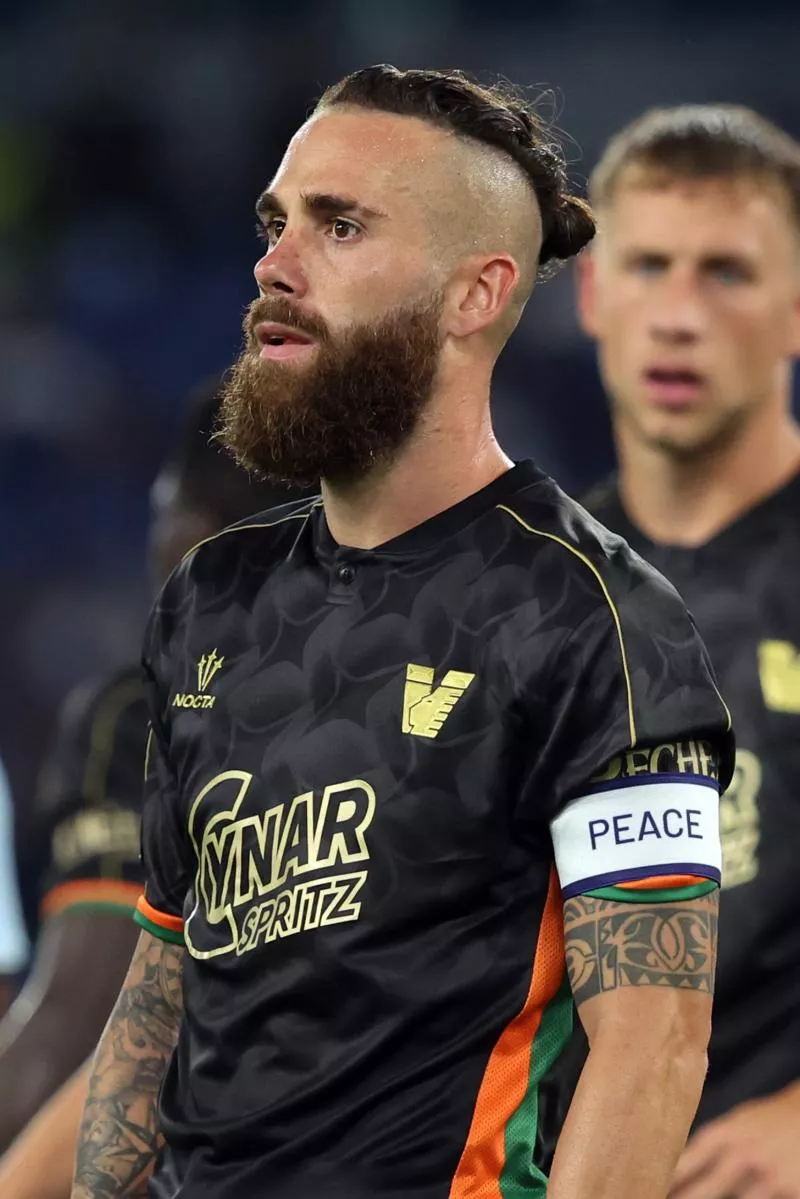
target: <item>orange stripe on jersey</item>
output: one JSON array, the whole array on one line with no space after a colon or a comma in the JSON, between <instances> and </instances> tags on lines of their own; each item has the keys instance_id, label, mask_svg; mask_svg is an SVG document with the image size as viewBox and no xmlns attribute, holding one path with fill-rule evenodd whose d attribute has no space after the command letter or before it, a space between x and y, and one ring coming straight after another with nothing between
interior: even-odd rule
<instances>
[{"instance_id":1,"label":"orange stripe on jersey","mask_svg":"<svg viewBox=\"0 0 800 1199\"><path fill-rule=\"evenodd\" d=\"M709 881L701 876L684 875L666 875L662 876L655 876L628 882L623 882L614 884L616 888L631 890L646 890L669 889L695 886Z\"/></svg>"},{"instance_id":2,"label":"orange stripe on jersey","mask_svg":"<svg viewBox=\"0 0 800 1199\"><path fill-rule=\"evenodd\" d=\"M449 1192L449 1199L503 1199L500 1180L506 1161L506 1127L526 1096L536 1039L544 1010L557 994L564 975L565 963L562 902L556 873L552 869L535 955L529 990L523 1008L502 1033L490 1056L480 1087L467 1140Z\"/></svg>"},{"instance_id":3,"label":"orange stripe on jersey","mask_svg":"<svg viewBox=\"0 0 800 1199\"><path fill-rule=\"evenodd\" d=\"M162 912L152 906L142 894L136 906L141 915L154 924L174 932L183 932L184 922L182 918L170 915Z\"/></svg>"},{"instance_id":4,"label":"orange stripe on jersey","mask_svg":"<svg viewBox=\"0 0 800 1199\"><path fill-rule=\"evenodd\" d=\"M42 917L51 917L77 906L95 906L99 907L107 905L134 909L142 893L142 885L113 879L86 879L59 884L46 894L41 905Z\"/></svg>"}]
</instances>

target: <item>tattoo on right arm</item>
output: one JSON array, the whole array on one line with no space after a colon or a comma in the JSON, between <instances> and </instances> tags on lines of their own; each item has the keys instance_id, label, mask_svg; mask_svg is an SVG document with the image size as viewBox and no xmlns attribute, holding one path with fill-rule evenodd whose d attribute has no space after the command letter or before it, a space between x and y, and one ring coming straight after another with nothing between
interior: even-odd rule
<instances>
[{"instance_id":1,"label":"tattoo on right arm","mask_svg":"<svg viewBox=\"0 0 800 1199\"><path fill-rule=\"evenodd\" d=\"M160 1085L177 1039L182 1010L182 976L183 948L142 933L123 988L98 1048L91 1075L86 1106L78 1138L76 1170L71 1199L115 1199L136 1194L149 1175L159 1144L157 1132L157 1102Z\"/></svg>"}]
</instances>

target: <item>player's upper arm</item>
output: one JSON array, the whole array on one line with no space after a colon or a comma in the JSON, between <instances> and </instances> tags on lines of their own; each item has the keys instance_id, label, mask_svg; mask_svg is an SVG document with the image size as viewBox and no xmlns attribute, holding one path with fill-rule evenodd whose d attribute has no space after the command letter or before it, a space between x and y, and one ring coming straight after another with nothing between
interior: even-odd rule
<instances>
[{"instance_id":1,"label":"player's upper arm","mask_svg":"<svg viewBox=\"0 0 800 1199\"><path fill-rule=\"evenodd\" d=\"M555 653L549 690L533 716L548 731L522 796L528 812L546 816L564 899L583 894L629 902L670 898L677 889L685 900L719 884L721 864L718 818L719 793L731 780L734 752L729 713L717 689L706 650L682 601L670 584L613 538L594 564L587 559L579 582L573 584L574 623Z\"/></svg>"},{"instance_id":2,"label":"player's upper arm","mask_svg":"<svg viewBox=\"0 0 800 1199\"><path fill-rule=\"evenodd\" d=\"M683 1048L704 1052L709 1039L716 952L718 894L716 890L693 899L675 899L637 905L582 895L566 900L564 911L565 950L569 977L579 1015L592 1048L606 1039L618 1049L621 1041L633 1047L670 1045L676 1054Z\"/></svg>"}]
</instances>

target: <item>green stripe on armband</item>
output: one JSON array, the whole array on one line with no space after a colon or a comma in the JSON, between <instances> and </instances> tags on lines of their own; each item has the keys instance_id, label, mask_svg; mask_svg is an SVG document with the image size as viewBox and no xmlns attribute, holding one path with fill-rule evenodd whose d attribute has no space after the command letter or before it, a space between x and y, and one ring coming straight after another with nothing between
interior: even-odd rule
<instances>
[{"instance_id":1,"label":"green stripe on armband","mask_svg":"<svg viewBox=\"0 0 800 1199\"><path fill-rule=\"evenodd\" d=\"M706 880L701 883L683 887L654 889L628 889L616 886L609 886L585 892L586 897L635 904L678 902L698 898L718 889L719 884L713 880Z\"/></svg>"},{"instance_id":2,"label":"green stripe on armband","mask_svg":"<svg viewBox=\"0 0 800 1199\"><path fill-rule=\"evenodd\" d=\"M185 944L183 933L166 928L150 920L137 909L133 915L134 921L141 927L157 938L170 943L181 945Z\"/></svg>"}]
</instances>

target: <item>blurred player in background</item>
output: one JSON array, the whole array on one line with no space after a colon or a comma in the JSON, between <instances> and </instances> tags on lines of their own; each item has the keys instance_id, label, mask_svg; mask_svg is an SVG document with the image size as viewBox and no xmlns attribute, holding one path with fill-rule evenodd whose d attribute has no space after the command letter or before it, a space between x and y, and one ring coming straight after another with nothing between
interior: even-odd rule
<instances>
[{"instance_id":1,"label":"blurred player in background","mask_svg":"<svg viewBox=\"0 0 800 1199\"><path fill-rule=\"evenodd\" d=\"M655 111L634 122L611 142L591 180L601 231L580 272L580 307L584 328L597 340L600 366L610 400L620 474L589 497L587 507L674 582L699 625L735 720L738 746L734 784L721 805L724 862L719 963L709 1070L695 1132L679 1165L672 1193L676 1199L798 1199L800 1195L800 566L800 431L791 413L792 360L800 351L800 146L747 109L701 106Z\"/></svg>"},{"instance_id":2,"label":"blurred player in background","mask_svg":"<svg viewBox=\"0 0 800 1199\"><path fill-rule=\"evenodd\" d=\"M142 829L147 891L136 915L145 931L95 1060L79 1146L74 1199L131 1196L155 1161L149 1194L160 1199L460 1199L501 1194L566 1199L663 1197L700 1097L710 1018L719 866L718 793L733 769L728 714L714 686L705 652L674 589L627 554L531 463L512 464L495 441L490 416L491 373L543 266L578 253L594 232L587 204L570 194L564 160L551 132L521 98L450 73L376 67L357 72L326 93L256 205L266 247L255 271L260 294L245 317L246 344L226 390L224 438L243 461L281 479L323 479L323 499L265 514L199 547L172 577L155 609L144 649L153 726ZM560 1142L550 1185L536 1162L538 1080L570 1032L570 982L594 1046Z\"/></svg>"},{"instance_id":3,"label":"blurred player in background","mask_svg":"<svg viewBox=\"0 0 800 1199\"><path fill-rule=\"evenodd\" d=\"M47 767L38 801L50 838L50 865L43 884L42 929L29 981L0 1029L4 1047L0 1060L0 1127L5 1148L49 1097L94 1049L130 961L136 938L131 914L142 891L140 852L141 795L148 719L139 666L132 666L102 686L86 685L67 700L57 745ZM155 584L160 585L183 555L200 541L259 509L304 494L254 480L210 439L218 415L219 381L192 395L184 438L175 456L163 467L152 489L150 552ZM0 1194L4 1199L27 1193L44 1196L44 1186L62 1178L60 1196L68 1193L83 1092L79 1080L57 1126L71 1130L72 1148L59 1176L52 1126L40 1125L52 1147L46 1158L24 1152L0 1164ZM34 1172L46 1169L42 1180Z\"/></svg>"},{"instance_id":4,"label":"blurred player in background","mask_svg":"<svg viewBox=\"0 0 800 1199\"><path fill-rule=\"evenodd\" d=\"M0 1018L5 1013L12 999L16 983L28 960L28 943L17 885L14 846L13 806L5 769L0 760Z\"/></svg>"}]
</instances>

